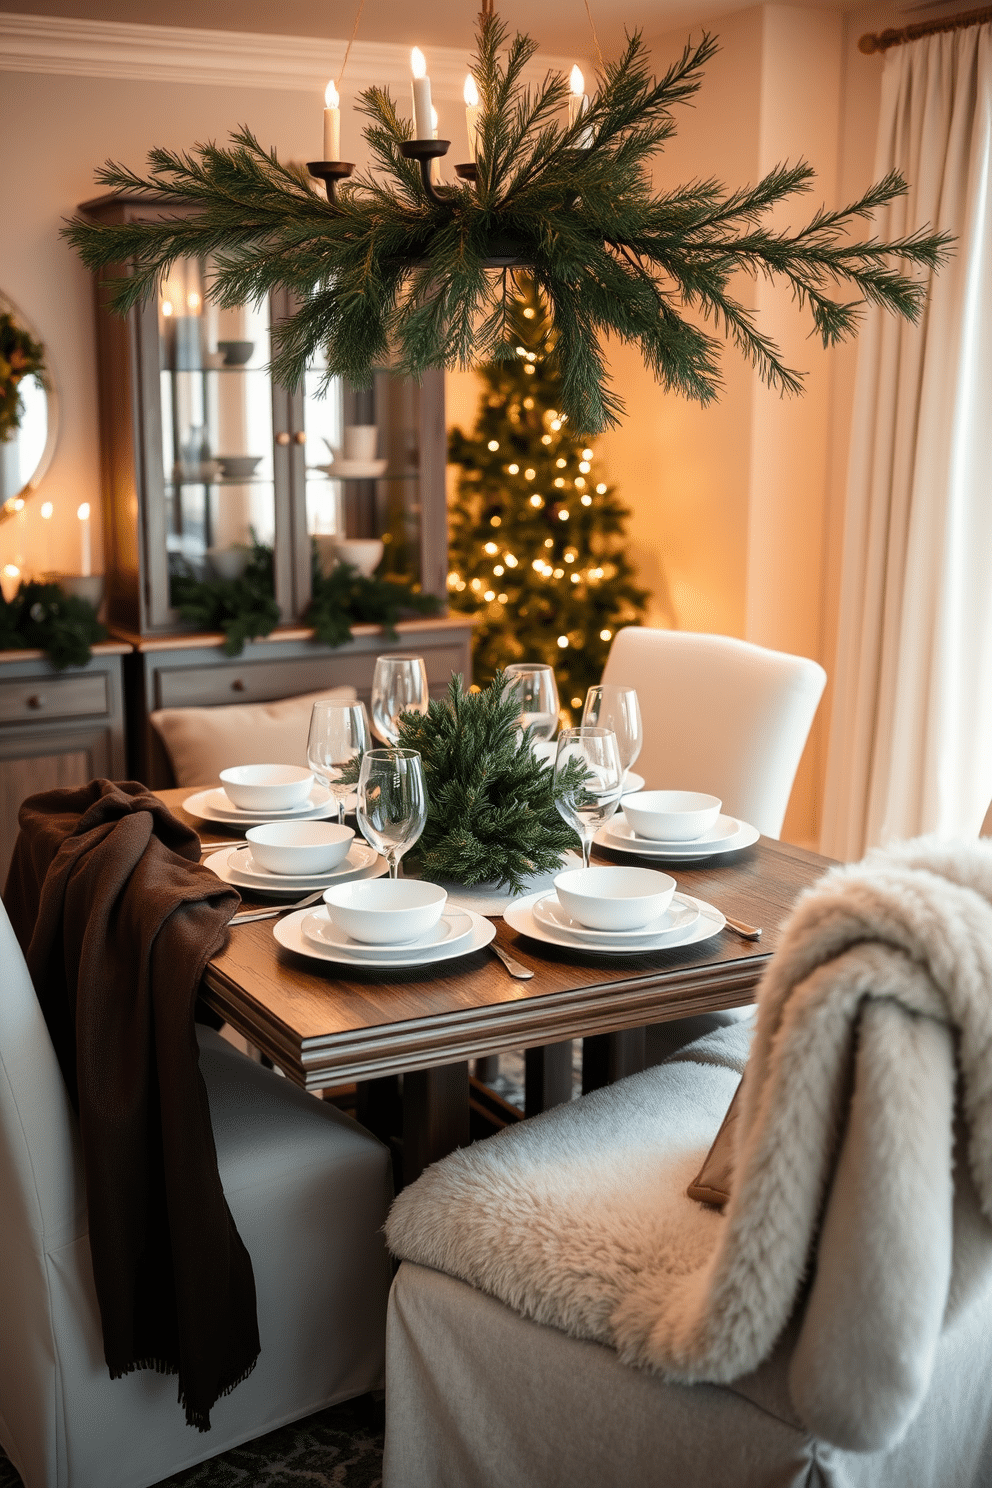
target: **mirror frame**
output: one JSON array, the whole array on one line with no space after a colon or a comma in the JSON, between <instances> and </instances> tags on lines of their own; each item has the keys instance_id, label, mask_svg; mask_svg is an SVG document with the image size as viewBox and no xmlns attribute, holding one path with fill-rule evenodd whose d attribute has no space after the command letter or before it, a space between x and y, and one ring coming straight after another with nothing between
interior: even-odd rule
<instances>
[{"instance_id":1,"label":"mirror frame","mask_svg":"<svg viewBox=\"0 0 992 1488\"><path fill-rule=\"evenodd\" d=\"M60 401L53 369L50 362L48 345L32 322L4 292L0 290L0 310L13 316L33 339L41 343L46 352L47 396L47 434L45 446L33 473L24 486L0 505L0 523L15 516L17 511L16 502L26 500L37 489L51 465L58 441L60 426Z\"/></svg>"}]
</instances>

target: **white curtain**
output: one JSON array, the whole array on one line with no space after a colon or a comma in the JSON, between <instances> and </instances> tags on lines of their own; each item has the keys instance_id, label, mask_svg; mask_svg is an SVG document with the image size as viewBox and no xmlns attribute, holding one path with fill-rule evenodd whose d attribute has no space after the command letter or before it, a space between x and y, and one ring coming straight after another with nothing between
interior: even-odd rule
<instances>
[{"instance_id":1,"label":"white curtain","mask_svg":"<svg viewBox=\"0 0 992 1488\"><path fill-rule=\"evenodd\" d=\"M875 311L868 317L860 345L848 485L838 643L821 850L842 859L858 858L871 845L928 831L975 836L992 797L992 185L992 25L927 37L891 50L886 58L875 176L897 167L909 182L909 193L877 219L878 234L893 237L928 223L956 235L955 257L932 280L923 322L915 328Z\"/></svg>"}]
</instances>

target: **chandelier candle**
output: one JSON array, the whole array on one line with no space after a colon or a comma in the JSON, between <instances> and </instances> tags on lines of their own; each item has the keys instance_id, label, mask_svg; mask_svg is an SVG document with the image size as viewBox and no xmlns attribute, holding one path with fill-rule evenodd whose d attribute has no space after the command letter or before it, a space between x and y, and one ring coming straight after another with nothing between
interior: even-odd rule
<instances>
[{"instance_id":1,"label":"chandelier candle","mask_svg":"<svg viewBox=\"0 0 992 1488\"><path fill-rule=\"evenodd\" d=\"M323 157L325 161L335 162L340 160L340 119L339 94L334 82L330 79L325 90L325 106L323 114Z\"/></svg>"},{"instance_id":2,"label":"chandelier candle","mask_svg":"<svg viewBox=\"0 0 992 1488\"><path fill-rule=\"evenodd\" d=\"M88 578L91 574L92 565L91 546L90 504L85 502L77 508L77 517L80 523L81 545L81 575Z\"/></svg>"},{"instance_id":3,"label":"chandelier candle","mask_svg":"<svg viewBox=\"0 0 992 1488\"><path fill-rule=\"evenodd\" d=\"M569 82L570 94L568 102L568 116L569 126L574 125L579 117L588 109L589 104L588 95L585 94L583 73L577 65L573 65L570 75Z\"/></svg>"},{"instance_id":4,"label":"chandelier candle","mask_svg":"<svg viewBox=\"0 0 992 1488\"><path fill-rule=\"evenodd\" d=\"M466 109L466 125L470 157L472 161L476 161L478 144L478 124L480 109L480 100L477 86L473 77L469 74L466 78L463 93Z\"/></svg>"},{"instance_id":5,"label":"chandelier candle","mask_svg":"<svg viewBox=\"0 0 992 1488\"><path fill-rule=\"evenodd\" d=\"M434 137L430 78L427 74L425 57L419 47L413 47L411 54L411 66L413 74L412 91L414 122L414 137L419 140L428 140Z\"/></svg>"}]
</instances>

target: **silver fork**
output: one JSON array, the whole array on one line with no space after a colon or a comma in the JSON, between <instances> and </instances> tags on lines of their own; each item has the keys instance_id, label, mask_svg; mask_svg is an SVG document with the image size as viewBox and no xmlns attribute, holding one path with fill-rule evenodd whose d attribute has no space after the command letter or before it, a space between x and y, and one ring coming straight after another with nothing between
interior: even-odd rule
<instances>
[{"instance_id":1,"label":"silver fork","mask_svg":"<svg viewBox=\"0 0 992 1488\"><path fill-rule=\"evenodd\" d=\"M323 898L323 890L318 890L291 904L278 906L270 909L245 911L237 914L227 923L232 926L278 917L285 914L308 906Z\"/></svg>"}]
</instances>

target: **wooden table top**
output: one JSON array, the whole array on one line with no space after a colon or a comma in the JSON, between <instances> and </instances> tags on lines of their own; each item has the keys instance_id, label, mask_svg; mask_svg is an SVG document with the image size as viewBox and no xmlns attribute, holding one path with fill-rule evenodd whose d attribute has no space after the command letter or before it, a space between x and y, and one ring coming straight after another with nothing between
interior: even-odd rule
<instances>
[{"instance_id":1,"label":"wooden table top","mask_svg":"<svg viewBox=\"0 0 992 1488\"><path fill-rule=\"evenodd\" d=\"M278 946L269 920L234 928L206 971L204 999L297 1082L311 1088L450 1063L501 1051L609 1032L749 1002L778 938L778 929L801 890L820 876L830 861L802 849L763 837L754 847L697 866L676 864L672 871L683 891L707 900L734 917L765 929L760 942L746 942L728 929L704 943L639 955L595 955L546 946L516 933L499 917L496 940L535 973L530 981L515 980L488 950L423 968L359 971L305 958ZM226 833L185 814L180 804L192 790L158 791L160 797L207 840L220 840ZM596 850L600 861L626 861Z\"/></svg>"}]
</instances>

